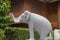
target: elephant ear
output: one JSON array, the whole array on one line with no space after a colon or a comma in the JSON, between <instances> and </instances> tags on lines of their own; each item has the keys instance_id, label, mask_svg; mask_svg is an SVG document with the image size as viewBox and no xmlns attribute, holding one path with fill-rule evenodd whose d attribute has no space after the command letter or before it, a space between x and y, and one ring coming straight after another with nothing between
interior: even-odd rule
<instances>
[{"instance_id":1,"label":"elephant ear","mask_svg":"<svg viewBox=\"0 0 60 40\"><path fill-rule=\"evenodd\" d=\"M24 13L26 21L27 20L29 20L30 14L30 12L29 11L25 11Z\"/></svg>"}]
</instances>

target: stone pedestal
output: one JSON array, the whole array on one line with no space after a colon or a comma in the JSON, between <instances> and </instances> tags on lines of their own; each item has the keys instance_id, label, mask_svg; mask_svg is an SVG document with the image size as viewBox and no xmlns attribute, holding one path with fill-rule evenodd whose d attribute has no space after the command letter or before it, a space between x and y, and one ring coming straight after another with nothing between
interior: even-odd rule
<instances>
[{"instance_id":1,"label":"stone pedestal","mask_svg":"<svg viewBox=\"0 0 60 40\"><path fill-rule=\"evenodd\" d=\"M55 29L54 32L54 40L60 40L60 29Z\"/></svg>"}]
</instances>

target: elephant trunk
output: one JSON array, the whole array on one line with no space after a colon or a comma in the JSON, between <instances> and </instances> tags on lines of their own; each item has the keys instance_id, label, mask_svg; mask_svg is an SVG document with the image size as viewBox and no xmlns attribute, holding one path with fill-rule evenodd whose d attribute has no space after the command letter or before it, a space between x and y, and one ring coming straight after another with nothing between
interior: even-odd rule
<instances>
[{"instance_id":1,"label":"elephant trunk","mask_svg":"<svg viewBox=\"0 0 60 40\"><path fill-rule=\"evenodd\" d=\"M8 15L12 16L13 19L15 23L18 23L20 21L19 18L15 18L13 13L11 13Z\"/></svg>"}]
</instances>

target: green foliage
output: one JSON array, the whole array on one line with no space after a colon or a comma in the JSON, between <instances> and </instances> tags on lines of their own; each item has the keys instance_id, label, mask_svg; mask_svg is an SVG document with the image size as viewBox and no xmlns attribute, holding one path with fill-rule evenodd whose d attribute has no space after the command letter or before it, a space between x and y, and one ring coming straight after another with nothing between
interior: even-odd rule
<instances>
[{"instance_id":1,"label":"green foliage","mask_svg":"<svg viewBox=\"0 0 60 40\"><path fill-rule=\"evenodd\" d=\"M4 17L0 17L0 23L8 23L12 21L11 17L10 16L6 16Z\"/></svg>"},{"instance_id":2,"label":"green foliage","mask_svg":"<svg viewBox=\"0 0 60 40\"><path fill-rule=\"evenodd\" d=\"M11 17L4 15L10 11L10 6L11 8L10 1L8 0L0 0L0 29L5 29L5 27L7 27L9 22L12 21L10 19Z\"/></svg>"},{"instance_id":3,"label":"green foliage","mask_svg":"<svg viewBox=\"0 0 60 40\"><path fill-rule=\"evenodd\" d=\"M5 16L5 13L8 13L10 10L11 4L10 6L10 1L8 0L0 0L0 16Z\"/></svg>"},{"instance_id":4,"label":"green foliage","mask_svg":"<svg viewBox=\"0 0 60 40\"><path fill-rule=\"evenodd\" d=\"M29 39L29 30L26 28L10 28L10 27L6 29L5 32L5 40L24 40ZM35 31L35 36L36 40L38 40L40 38L38 33L36 32Z\"/></svg>"},{"instance_id":5,"label":"green foliage","mask_svg":"<svg viewBox=\"0 0 60 40\"><path fill-rule=\"evenodd\" d=\"M1 30L0 28L0 40L24 40L29 39L29 29L27 28L20 28L12 27L8 27L4 30ZM40 40L39 34L35 31L34 34L35 32L34 36L35 34L34 38L35 36L35 40Z\"/></svg>"},{"instance_id":6,"label":"green foliage","mask_svg":"<svg viewBox=\"0 0 60 40\"><path fill-rule=\"evenodd\" d=\"M0 29L5 29L5 27L7 27L11 24L9 23L13 21L11 17L10 16L6 16L4 17L0 17Z\"/></svg>"},{"instance_id":7,"label":"green foliage","mask_svg":"<svg viewBox=\"0 0 60 40\"><path fill-rule=\"evenodd\" d=\"M4 34L5 31L1 29L0 30L0 40L3 40L5 35Z\"/></svg>"},{"instance_id":8,"label":"green foliage","mask_svg":"<svg viewBox=\"0 0 60 40\"><path fill-rule=\"evenodd\" d=\"M5 30L5 39L3 40L14 40L16 36L15 33L15 31L11 28L12 29L9 28Z\"/></svg>"}]
</instances>

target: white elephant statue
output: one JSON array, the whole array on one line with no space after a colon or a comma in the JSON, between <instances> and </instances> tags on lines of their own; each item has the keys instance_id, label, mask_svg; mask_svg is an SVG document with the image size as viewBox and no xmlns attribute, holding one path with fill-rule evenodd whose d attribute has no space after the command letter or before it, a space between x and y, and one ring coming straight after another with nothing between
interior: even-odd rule
<instances>
[{"instance_id":1,"label":"white elephant statue","mask_svg":"<svg viewBox=\"0 0 60 40\"><path fill-rule=\"evenodd\" d=\"M23 13L17 18L14 17L13 13L10 13L10 16L12 16L14 20L14 22L23 22L28 23L29 26L30 38L29 40L34 40L34 28L40 35L40 40L46 40L44 39L49 40L46 38L50 38L46 36L52 31L52 26L50 22L44 17L40 15L33 13L32 13L27 10ZM50 37L51 38L51 34ZM53 39L51 39L51 40L52 40Z\"/></svg>"}]
</instances>

